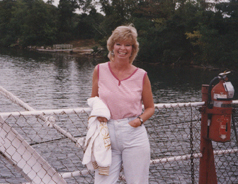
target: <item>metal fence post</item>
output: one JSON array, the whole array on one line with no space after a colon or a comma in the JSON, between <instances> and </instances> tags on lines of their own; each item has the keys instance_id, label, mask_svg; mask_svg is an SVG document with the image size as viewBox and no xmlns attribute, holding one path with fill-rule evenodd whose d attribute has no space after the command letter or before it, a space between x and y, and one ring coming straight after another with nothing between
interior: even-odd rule
<instances>
[{"instance_id":1,"label":"metal fence post","mask_svg":"<svg viewBox=\"0 0 238 184\"><path fill-rule=\"evenodd\" d=\"M202 101L206 102L204 103L206 104L202 106L200 110L201 114L201 131L200 150L201 154L202 152L202 157L200 158L199 175L199 184L217 184L217 179L214 160L214 155L213 151L212 142L211 140L207 138L208 126L207 122L208 120L208 115L206 112L207 105L208 99L208 89L209 85L202 85Z\"/></svg>"}]
</instances>

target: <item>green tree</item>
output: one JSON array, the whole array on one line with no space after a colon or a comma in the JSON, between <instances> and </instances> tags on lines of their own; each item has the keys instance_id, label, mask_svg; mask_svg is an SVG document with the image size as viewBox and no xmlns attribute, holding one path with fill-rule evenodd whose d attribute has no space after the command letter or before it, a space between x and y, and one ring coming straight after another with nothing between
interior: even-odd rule
<instances>
[{"instance_id":1,"label":"green tree","mask_svg":"<svg viewBox=\"0 0 238 184\"><path fill-rule=\"evenodd\" d=\"M79 7L77 1L75 0L61 0L59 1L58 10L58 40L60 40L64 42L70 39L72 39L71 35L73 28L73 22L72 22L75 10Z\"/></svg>"},{"instance_id":2,"label":"green tree","mask_svg":"<svg viewBox=\"0 0 238 184\"><path fill-rule=\"evenodd\" d=\"M141 2L138 8L134 12L133 16L134 23L138 30L139 34L140 47L141 49L139 53L138 58L145 61L154 62L162 62L166 64L170 64L179 60L183 58L185 52L183 46L186 45L186 39L184 35L184 26L182 17L178 14L175 14L175 10L176 4L174 1L149 1L147 2Z\"/></svg>"},{"instance_id":3,"label":"green tree","mask_svg":"<svg viewBox=\"0 0 238 184\"><path fill-rule=\"evenodd\" d=\"M54 17L56 10L54 6L46 4L43 0L36 0L32 1L28 0L17 0L12 4L11 9L6 12L10 14L7 26L4 28L7 30L7 34L6 38L11 38L6 41L5 46L16 45L16 44L22 47L25 47L29 45L47 45L51 44L55 41L56 37L56 22Z\"/></svg>"},{"instance_id":4,"label":"green tree","mask_svg":"<svg viewBox=\"0 0 238 184\"><path fill-rule=\"evenodd\" d=\"M10 28L9 24L11 20L12 16L12 10L15 3L15 1L13 0L2 0L4 1L0 1L0 46L9 46L9 43L11 43L15 42L16 39L13 34L14 31Z\"/></svg>"},{"instance_id":5,"label":"green tree","mask_svg":"<svg viewBox=\"0 0 238 184\"><path fill-rule=\"evenodd\" d=\"M195 26L193 32L187 33L187 37L193 45L194 54L192 59L198 64L211 65L215 65L224 67L233 65L234 66L238 64L236 57L238 52L237 46L238 46L237 36L237 32L238 28L236 22L233 18L234 18L237 10L237 7L232 4L235 3L231 1L230 3L219 3L215 5L216 11L206 10L200 11L199 15L197 20L198 20L197 26Z\"/></svg>"},{"instance_id":6,"label":"green tree","mask_svg":"<svg viewBox=\"0 0 238 184\"><path fill-rule=\"evenodd\" d=\"M47 0L48 5L49 4L51 4L55 1L53 0Z\"/></svg>"},{"instance_id":7,"label":"green tree","mask_svg":"<svg viewBox=\"0 0 238 184\"><path fill-rule=\"evenodd\" d=\"M95 8L91 6L91 11L90 9L89 14L84 13L80 15L79 16L78 22L77 25L74 30L74 35L76 39L91 39L93 38L98 41L99 40L103 37L105 33L103 31L100 26L100 22L102 22L104 17L103 16L102 14L97 13Z\"/></svg>"},{"instance_id":8,"label":"green tree","mask_svg":"<svg viewBox=\"0 0 238 184\"><path fill-rule=\"evenodd\" d=\"M113 30L118 26L133 23L138 30L140 47L140 51L137 59L149 62L154 62L166 64L197 64L225 66L230 65L238 65L238 0L231 0L228 2L218 3L208 3L204 0L142 0L60 0L59 5L57 8L52 5L52 0L45 3L41 0L2 0L0 3L0 45L8 46L17 43L24 47L28 45L46 45L58 42L67 42L73 39L78 39L93 38L100 42L102 46L106 47L106 40ZM96 11L96 3L100 3L102 15ZM78 8L84 13L78 14L75 12Z\"/></svg>"},{"instance_id":9,"label":"green tree","mask_svg":"<svg viewBox=\"0 0 238 184\"><path fill-rule=\"evenodd\" d=\"M75 11L78 9L82 9L83 10L85 5L87 1L81 0L61 0L59 1L58 10L58 35L57 33L59 42L66 42L70 40L74 39L73 33L75 28L77 25L77 23L73 21L76 15Z\"/></svg>"},{"instance_id":10,"label":"green tree","mask_svg":"<svg viewBox=\"0 0 238 184\"><path fill-rule=\"evenodd\" d=\"M105 32L108 34L106 35L111 34L111 31L116 27L120 25L126 24L131 22L131 18L133 17L133 13L134 11L138 6L138 1L134 0L100 0L99 2L101 6L101 10L105 15L103 22L101 24L104 29L104 33Z\"/></svg>"}]
</instances>

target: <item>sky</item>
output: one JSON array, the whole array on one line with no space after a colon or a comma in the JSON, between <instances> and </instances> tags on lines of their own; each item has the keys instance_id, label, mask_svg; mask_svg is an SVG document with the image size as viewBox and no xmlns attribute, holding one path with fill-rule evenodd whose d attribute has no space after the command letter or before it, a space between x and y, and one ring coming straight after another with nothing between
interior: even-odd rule
<instances>
[{"instance_id":1,"label":"sky","mask_svg":"<svg viewBox=\"0 0 238 184\"><path fill-rule=\"evenodd\" d=\"M56 6L58 6L59 2L59 0L54 0L54 3L52 3Z\"/></svg>"},{"instance_id":2,"label":"sky","mask_svg":"<svg viewBox=\"0 0 238 184\"><path fill-rule=\"evenodd\" d=\"M59 3L59 0L54 0L53 6L54 5L57 7ZM47 0L43 0L46 2L47 2Z\"/></svg>"},{"instance_id":3,"label":"sky","mask_svg":"<svg viewBox=\"0 0 238 184\"><path fill-rule=\"evenodd\" d=\"M61 0L54 0L53 5L56 5L54 6L58 7L59 1ZM80 13L80 11L78 10L76 10L76 13ZM45 2L47 2L47 0L42 0Z\"/></svg>"},{"instance_id":4,"label":"sky","mask_svg":"<svg viewBox=\"0 0 238 184\"><path fill-rule=\"evenodd\" d=\"M57 8L60 0L54 0L53 5L55 5ZM96 8L97 11L100 12L100 6L97 5ZM80 13L80 11L78 10L76 10L76 13ZM47 2L47 0L42 0L45 2Z\"/></svg>"},{"instance_id":5,"label":"sky","mask_svg":"<svg viewBox=\"0 0 238 184\"><path fill-rule=\"evenodd\" d=\"M58 7L59 1L61 0L54 0L53 6L54 4L57 8ZM229 2L229 0L218 0L218 2ZM206 2L210 2L211 3L215 2L215 0L206 0ZM79 13L81 11L77 10L76 9L76 13ZM99 11L100 12L99 8L95 8ZM47 2L47 0L43 0L46 2Z\"/></svg>"},{"instance_id":6,"label":"sky","mask_svg":"<svg viewBox=\"0 0 238 184\"><path fill-rule=\"evenodd\" d=\"M56 6L58 6L59 2L59 0L54 0L54 3L52 3ZM228 2L230 0L219 0L219 2ZM214 2L214 0L206 0L206 2ZM47 0L43 0L46 2L47 2Z\"/></svg>"}]
</instances>

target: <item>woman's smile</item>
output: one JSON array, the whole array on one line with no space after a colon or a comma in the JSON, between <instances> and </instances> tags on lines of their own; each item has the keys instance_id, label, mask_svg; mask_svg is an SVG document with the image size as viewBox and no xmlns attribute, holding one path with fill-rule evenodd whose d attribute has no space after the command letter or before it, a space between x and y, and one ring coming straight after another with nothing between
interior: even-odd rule
<instances>
[{"instance_id":1,"label":"woman's smile","mask_svg":"<svg viewBox=\"0 0 238 184\"><path fill-rule=\"evenodd\" d=\"M118 53L121 55L126 55L126 53L120 52Z\"/></svg>"},{"instance_id":2,"label":"woman's smile","mask_svg":"<svg viewBox=\"0 0 238 184\"><path fill-rule=\"evenodd\" d=\"M121 42L116 42L114 45L114 51L115 57L121 58L121 57L125 58L129 58L131 56L132 50L132 45L129 43L125 41L119 41Z\"/></svg>"}]
</instances>

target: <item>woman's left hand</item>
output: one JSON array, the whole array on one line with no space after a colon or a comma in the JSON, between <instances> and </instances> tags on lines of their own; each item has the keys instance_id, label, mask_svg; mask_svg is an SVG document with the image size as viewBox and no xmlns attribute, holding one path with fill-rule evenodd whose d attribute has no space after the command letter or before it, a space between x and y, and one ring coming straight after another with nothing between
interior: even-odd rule
<instances>
[{"instance_id":1,"label":"woman's left hand","mask_svg":"<svg viewBox=\"0 0 238 184\"><path fill-rule=\"evenodd\" d=\"M98 121L101 122L108 122L107 118L103 117L97 117Z\"/></svg>"},{"instance_id":2,"label":"woman's left hand","mask_svg":"<svg viewBox=\"0 0 238 184\"><path fill-rule=\"evenodd\" d=\"M129 122L129 125L135 128L140 126L141 124L141 120L140 122L139 118L137 118Z\"/></svg>"}]
</instances>

